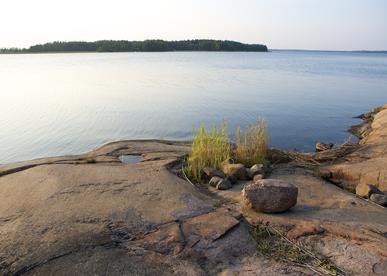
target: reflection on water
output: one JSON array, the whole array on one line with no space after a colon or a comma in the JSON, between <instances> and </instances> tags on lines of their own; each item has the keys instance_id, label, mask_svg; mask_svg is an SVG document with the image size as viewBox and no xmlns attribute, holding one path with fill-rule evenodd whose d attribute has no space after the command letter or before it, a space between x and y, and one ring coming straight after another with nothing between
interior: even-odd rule
<instances>
[{"instance_id":1,"label":"reflection on water","mask_svg":"<svg viewBox=\"0 0 387 276\"><path fill-rule=\"evenodd\" d=\"M122 163L130 164L137 163L138 163L144 160L144 158L140 155L121 155L119 158Z\"/></svg>"},{"instance_id":2,"label":"reflection on water","mask_svg":"<svg viewBox=\"0 0 387 276\"><path fill-rule=\"evenodd\" d=\"M83 152L112 140L147 138L190 139L193 128L203 123L210 125L227 120L231 133L237 125L243 126L262 116L268 122L272 146L312 150L316 141L340 142L350 137L345 128L359 121L351 118L373 107L387 102L387 55L379 54L304 52L281 51L268 53L209 53L188 52L166 53L109 53L18 55L0 55L0 163L51 155L69 154Z\"/></svg>"}]
</instances>

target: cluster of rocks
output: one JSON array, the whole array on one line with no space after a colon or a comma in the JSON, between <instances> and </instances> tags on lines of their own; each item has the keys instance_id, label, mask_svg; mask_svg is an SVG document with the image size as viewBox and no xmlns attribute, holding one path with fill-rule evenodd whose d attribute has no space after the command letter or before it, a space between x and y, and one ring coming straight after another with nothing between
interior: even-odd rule
<instances>
[{"instance_id":1,"label":"cluster of rocks","mask_svg":"<svg viewBox=\"0 0 387 276\"><path fill-rule=\"evenodd\" d=\"M239 163L232 163L232 159L226 159L221 165L221 170L217 170L209 167L203 169L203 177L209 181L209 185L219 190L225 190L229 189L238 182L238 180L244 181L248 180L252 180L255 182L264 178L265 170L263 164L255 164L250 168L246 168L243 164Z\"/></svg>"},{"instance_id":2,"label":"cluster of rocks","mask_svg":"<svg viewBox=\"0 0 387 276\"><path fill-rule=\"evenodd\" d=\"M249 180L253 180L245 186L242 191L242 201L247 207L259 212L268 213L277 213L286 211L297 204L298 188L290 183L274 179L264 179L265 173L265 166L262 164L254 164L251 168L247 168L241 163L233 164L229 158L221 164L221 170L217 170L210 168L205 168L203 171L205 178L209 179L209 185L219 190L225 190L229 189L240 180L244 181Z\"/></svg>"},{"instance_id":3,"label":"cluster of rocks","mask_svg":"<svg viewBox=\"0 0 387 276\"><path fill-rule=\"evenodd\" d=\"M352 150L344 153L343 157L322 165L319 169L319 173L323 178L336 185L349 191L354 192L359 196L367 199L383 206L387 206L387 108L386 104L367 113L357 116L364 121L358 125L353 126L348 130L360 139Z\"/></svg>"},{"instance_id":4,"label":"cluster of rocks","mask_svg":"<svg viewBox=\"0 0 387 276\"><path fill-rule=\"evenodd\" d=\"M387 195L378 189L379 188L374 185L361 183L356 186L356 194L361 197L368 199L369 199L373 202L385 207L387 207Z\"/></svg>"}]
</instances>

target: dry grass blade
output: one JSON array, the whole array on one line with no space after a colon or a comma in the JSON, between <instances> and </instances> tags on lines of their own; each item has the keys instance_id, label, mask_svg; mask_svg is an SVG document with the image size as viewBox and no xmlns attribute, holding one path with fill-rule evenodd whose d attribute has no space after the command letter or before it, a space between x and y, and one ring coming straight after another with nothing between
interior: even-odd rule
<instances>
[{"instance_id":1,"label":"dry grass blade","mask_svg":"<svg viewBox=\"0 0 387 276\"><path fill-rule=\"evenodd\" d=\"M253 234L254 237L257 242L257 249L260 254L264 256L286 262L290 262L296 265L306 267L320 275L345 275L345 272L341 269L333 265L330 260L322 260L314 254L288 239L279 231L273 227L261 224L254 229Z\"/></svg>"},{"instance_id":2,"label":"dry grass blade","mask_svg":"<svg viewBox=\"0 0 387 276\"><path fill-rule=\"evenodd\" d=\"M214 127L212 131L207 131L203 125L196 132L192 144L191 152L188 157L186 161L185 173L186 173L188 177L195 181L200 182L203 168L208 167L212 168L219 169L222 162L231 156L231 147L228 136L226 125L223 124L218 127Z\"/></svg>"},{"instance_id":3,"label":"dry grass blade","mask_svg":"<svg viewBox=\"0 0 387 276\"><path fill-rule=\"evenodd\" d=\"M236 145L235 156L237 161L249 167L255 164L264 163L267 155L268 143L268 136L267 132L266 123L262 120L258 120L253 124L250 125L242 131L239 127L236 132Z\"/></svg>"},{"instance_id":4,"label":"dry grass blade","mask_svg":"<svg viewBox=\"0 0 387 276\"><path fill-rule=\"evenodd\" d=\"M220 169L222 162L227 159L233 157L239 162L247 166L251 166L258 163L264 163L266 158L268 145L268 136L265 122L262 120L257 120L257 122L248 126L243 132L239 127L237 131L237 142L235 146L235 153L232 149L229 139L226 125L223 122L219 127L215 127L211 130L208 130L203 126L196 130L192 144L191 151L186 161L185 172L190 179L196 182L201 182L202 173L204 168L208 167L216 169Z\"/></svg>"},{"instance_id":5,"label":"dry grass blade","mask_svg":"<svg viewBox=\"0 0 387 276\"><path fill-rule=\"evenodd\" d=\"M346 142L336 146L331 149L315 153L305 153L293 151L276 150L276 155L281 154L283 160L288 160L292 161L297 165L301 167L310 168L314 168L321 165L322 163L327 162L334 161L340 158L343 158L348 155L352 153L359 148L359 144L350 142Z\"/></svg>"},{"instance_id":6,"label":"dry grass blade","mask_svg":"<svg viewBox=\"0 0 387 276\"><path fill-rule=\"evenodd\" d=\"M351 142L346 142L333 148L329 150L322 151L314 154L313 158L317 161L320 162L332 161L333 160L344 157L349 154L352 153L359 148L359 144Z\"/></svg>"}]
</instances>

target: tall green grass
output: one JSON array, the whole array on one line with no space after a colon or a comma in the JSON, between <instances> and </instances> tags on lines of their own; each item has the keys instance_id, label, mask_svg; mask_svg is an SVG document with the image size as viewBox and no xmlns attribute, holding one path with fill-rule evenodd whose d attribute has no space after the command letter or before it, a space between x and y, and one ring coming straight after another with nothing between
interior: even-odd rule
<instances>
[{"instance_id":1,"label":"tall green grass","mask_svg":"<svg viewBox=\"0 0 387 276\"><path fill-rule=\"evenodd\" d=\"M236 143L235 158L237 162L242 163L246 166L250 167L255 164L264 163L267 155L268 143L268 137L266 124L264 120L258 119L255 123L248 126L242 131L241 128L237 128L236 135Z\"/></svg>"},{"instance_id":2,"label":"tall green grass","mask_svg":"<svg viewBox=\"0 0 387 276\"><path fill-rule=\"evenodd\" d=\"M203 125L197 130L192 143L192 147L191 152L187 158L185 170L187 175L192 179L198 182L200 182L204 167L208 167L218 169L223 161L231 156L231 147L225 122L218 127L214 127L212 131L207 131Z\"/></svg>"},{"instance_id":3,"label":"tall green grass","mask_svg":"<svg viewBox=\"0 0 387 276\"><path fill-rule=\"evenodd\" d=\"M250 125L244 130L238 128L236 132L236 146L234 150L232 149L225 122L219 126L215 126L212 130L206 130L204 124L196 130L192 144L191 151L186 160L185 168L185 172L189 178L197 182L201 181L202 174L205 167L220 169L222 162L228 158L232 158L246 166L251 166L255 164L265 162L266 155L268 144L268 138L266 125L263 120L257 120L254 124Z\"/></svg>"}]
</instances>

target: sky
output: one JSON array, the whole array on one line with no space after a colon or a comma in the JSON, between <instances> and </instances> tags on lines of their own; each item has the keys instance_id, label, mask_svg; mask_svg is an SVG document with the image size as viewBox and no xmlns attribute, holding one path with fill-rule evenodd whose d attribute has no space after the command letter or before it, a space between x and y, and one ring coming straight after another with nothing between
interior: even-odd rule
<instances>
[{"instance_id":1,"label":"sky","mask_svg":"<svg viewBox=\"0 0 387 276\"><path fill-rule=\"evenodd\" d=\"M309 49L332 50L387 50L387 0L135 0L55 0L0 0L0 47L27 47L35 44L53 41L72 41L76 40L91 41L106 39L140 40L151 39L179 40L201 38L233 40L249 43L259 43L267 45L271 49Z\"/></svg>"}]
</instances>

